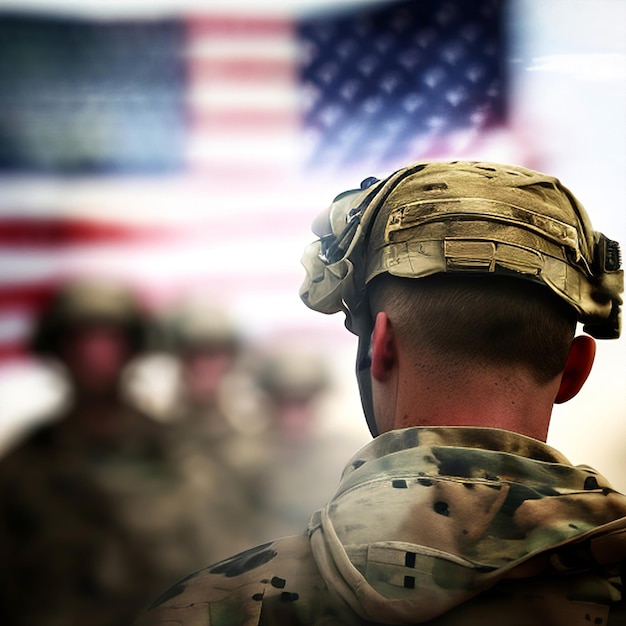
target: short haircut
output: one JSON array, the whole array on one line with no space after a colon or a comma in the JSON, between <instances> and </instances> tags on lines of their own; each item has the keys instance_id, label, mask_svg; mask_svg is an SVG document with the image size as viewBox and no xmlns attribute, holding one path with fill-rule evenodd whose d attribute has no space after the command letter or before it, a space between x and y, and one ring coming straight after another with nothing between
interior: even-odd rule
<instances>
[{"instance_id":1,"label":"short haircut","mask_svg":"<svg viewBox=\"0 0 626 626\"><path fill-rule=\"evenodd\" d=\"M543 285L522 279L505 276L490 276L441 274L423 278L400 278L383 273L369 284L369 296L372 315L384 310L389 315L397 335L407 348L416 354L427 349L441 359L442 363L456 369L460 366L523 366L539 385L546 384L564 369L576 327L575 310Z\"/></svg>"}]
</instances>

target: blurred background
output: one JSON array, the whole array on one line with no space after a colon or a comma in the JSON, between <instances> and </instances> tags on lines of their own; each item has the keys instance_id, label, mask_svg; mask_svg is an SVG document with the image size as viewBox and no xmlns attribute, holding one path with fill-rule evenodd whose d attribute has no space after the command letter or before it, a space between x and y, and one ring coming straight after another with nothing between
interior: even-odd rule
<instances>
[{"instance_id":1,"label":"blurred background","mask_svg":"<svg viewBox=\"0 0 626 626\"><path fill-rule=\"evenodd\" d=\"M10 450L31 427L46 420L68 393L63 371L29 352L28 343L35 321L61 283L79 277L116 279L133 287L147 313L161 319L181 300L197 294L228 311L242 341L259 355L277 345L295 346L323 361L330 384L317 429L349 442L330 463L335 471L368 438L352 373L356 340L344 330L341 316L326 317L308 310L297 297L304 271L298 263L305 245L313 238L309 225L337 193L415 160L456 158L516 163L557 175L587 207L595 228L626 244L626 4L621 0L272 1L116 0L0 0L0 452ZM581 395L556 410L549 441L575 462L590 464L609 476L616 487L626 491L626 340L599 342L596 368ZM158 341L129 375L129 387L145 410L163 416L180 366ZM259 427L249 403L238 408L248 429Z\"/></svg>"}]
</instances>

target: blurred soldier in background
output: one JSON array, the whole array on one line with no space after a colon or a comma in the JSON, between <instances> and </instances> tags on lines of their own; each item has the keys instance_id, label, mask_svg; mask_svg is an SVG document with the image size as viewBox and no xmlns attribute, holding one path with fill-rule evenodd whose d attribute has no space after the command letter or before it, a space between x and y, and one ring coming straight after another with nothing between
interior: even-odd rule
<instances>
[{"instance_id":1,"label":"blurred soldier in background","mask_svg":"<svg viewBox=\"0 0 626 626\"><path fill-rule=\"evenodd\" d=\"M295 533L306 523L311 510L320 507L338 479L346 456L355 447L353 438L333 427L333 409L324 403L330 389L330 373L325 356L299 346L273 344L271 348L260 348L244 340L240 330L226 308L202 297L189 297L163 315L162 343L178 362L176 390L158 411L172 429L172 450L190 481L198 485L207 508L206 527L216 560L281 534ZM145 390L150 393L150 377Z\"/></svg>"},{"instance_id":2,"label":"blurred soldier in background","mask_svg":"<svg viewBox=\"0 0 626 626\"><path fill-rule=\"evenodd\" d=\"M355 449L354 438L338 430L332 422L336 414L332 405L332 373L326 356L303 346L292 345L278 345L261 352L256 365L256 381L262 393L258 407L266 416L269 426L260 434L259 444L264 452L264 507L266 511L266 538L298 533L306 523L312 511L322 506L338 482L346 456Z\"/></svg>"},{"instance_id":3,"label":"blurred soldier in background","mask_svg":"<svg viewBox=\"0 0 626 626\"><path fill-rule=\"evenodd\" d=\"M164 346L178 361L178 374L174 392L163 412L163 419L169 424L171 432L171 451L185 475L201 494L199 506L205 506L205 548L216 560L261 541L264 490L263 467L264 451L256 436L265 425L254 401L257 395L242 364L247 354L247 347L234 320L225 308L200 297L189 297L175 306L164 318L162 337Z\"/></svg>"},{"instance_id":4,"label":"blurred soldier in background","mask_svg":"<svg viewBox=\"0 0 626 626\"><path fill-rule=\"evenodd\" d=\"M258 365L257 383L268 397L268 409L272 417L271 426L278 439L282 440L285 446L310 440L317 428L316 417L316 401L330 386L330 372L325 358L321 355L305 349L289 347L279 347L266 351Z\"/></svg>"},{"instance_id":5,"label":"blurred soldier in background","mask_svg":"<svg viewBox=\"0 0 626 626\"><path fill-rule=\"evenodd\" d=\"M171 403L169 419L185 426L187 432L203 439L206 445L212 445L229 438L233 433L233 426L225 412L225 386L236 366L243 347L238 327L225 309L195 296L178 303L163 316L162 330L163 346L177 358L180 366L179 383L175 398Z\"/></svg>"},{"instance_id":6,"label":"blurred soldier in background","mask_svg":"<svg viewBox=\"0 0 626 626\"><path fill-rule=\"evenodd\" d=\"M199 515L193 515L196 496L169 455L166 428L134 408L123 394L123 370L145 347L149 325L133 293L125 287L111 282L82 280L63 285L39 321L32 340L32 350L41 357L58 359L64 367L71 389L68 405L16 445L0 462L0 623L15 626L109 626L125 624L166 581L199 564Z\"/></svg>"}]
</instances>

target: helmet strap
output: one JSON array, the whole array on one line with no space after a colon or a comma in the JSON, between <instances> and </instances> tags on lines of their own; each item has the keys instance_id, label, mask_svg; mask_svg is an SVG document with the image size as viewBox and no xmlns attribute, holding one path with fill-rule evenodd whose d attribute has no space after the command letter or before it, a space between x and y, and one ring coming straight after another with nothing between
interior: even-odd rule
<instances>
[{"instance_id":1,"label":"helmet strap","mask_svg":"<svg viewBox=\"0 0 626 626\"><path fill-rule=\"evenodd\" d=\"M373 329L373 323L366 303L359 307L360 310L351 315L352 330L359 338L358 343L356 365L356 374L362 406L368 427L373 437L377 437L379 434L374 412L371 379L371 340Z\"/></svg>"}]
</instances>

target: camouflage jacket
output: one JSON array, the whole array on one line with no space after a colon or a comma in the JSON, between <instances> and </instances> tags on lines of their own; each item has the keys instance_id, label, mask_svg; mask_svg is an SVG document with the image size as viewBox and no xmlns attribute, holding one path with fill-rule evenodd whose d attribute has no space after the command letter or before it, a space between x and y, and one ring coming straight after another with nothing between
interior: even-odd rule
<instances>
[{"instance_id":1,"label":"camouflage jacket","mask_svg":"<svg viewBox=\"0 0 626 626\"><path fill-rule=\"evenodd\" d=\"M265 625L365 626L374 624L489 625L625 625L626 605L622 592L626 567L626 497L614 491L604 478L588 467L573 467L559 452L538 441L509 432L482 428L412 428L384 434L363 448L346 467L339 488L327 506L312 516L307 533L260 546L185 578L160 597L136 625L248 626Z\"/></svg>"},{"instance_id":2,"label":"camouflage jacket","mask_svg":"<svg viewBox=\"0 0 626 626\"><path fill-rule=\"evenodd\" d=\"M75 427L78 409L72 408L38 427L0 461L0 624L10 626L120 626L128 624L164 586L192 569L200 567L212 558L202 541L207 526L206 507L200 507L202 491L191 485L168 454L169 437L164 427L128 406L120 406L126 426L120 441L107 445L91 446Z\"/></svg>"}]
</instances>

